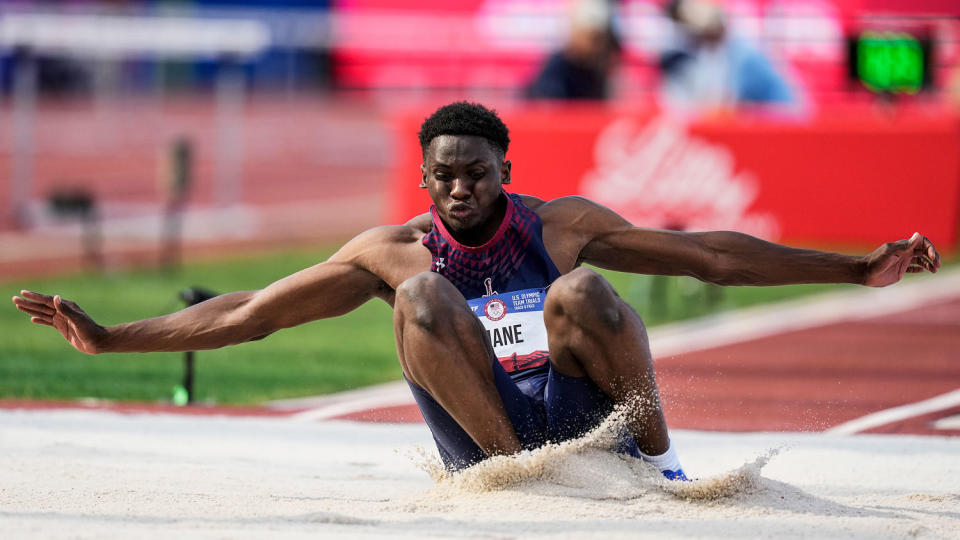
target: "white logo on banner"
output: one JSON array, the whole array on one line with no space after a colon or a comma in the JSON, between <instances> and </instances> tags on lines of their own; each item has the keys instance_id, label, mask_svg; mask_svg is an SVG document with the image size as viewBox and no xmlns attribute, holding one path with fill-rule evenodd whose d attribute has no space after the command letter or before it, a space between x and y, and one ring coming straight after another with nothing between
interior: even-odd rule
<instances>
[{"instance_id":1,"label":"white logo on banner","mask_svg":"<svg viewBox=\"0 0 960 540\"><path fill-rule=\"evenodd\" d=\"M753 175L746 171L735 172L734 156L726 147L688 135L684 128L659 117L641 128L629 119L617 119L599 134L595 148L595 165L582 179L580 191L588 197L609 207L637 226L682 228L691 231L714 230L734 230L773 240L779 236L779 226L773 215L747 211L757 196L759 188Z\"/></svg>"}]
</instances>

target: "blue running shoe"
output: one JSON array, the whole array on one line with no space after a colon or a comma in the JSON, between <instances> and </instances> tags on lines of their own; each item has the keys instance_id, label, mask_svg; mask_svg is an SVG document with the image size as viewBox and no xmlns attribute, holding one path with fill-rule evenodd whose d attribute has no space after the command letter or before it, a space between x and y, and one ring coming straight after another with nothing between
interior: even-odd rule
<instances>
[{"instance_id":1,"label":"blue running shoe","mask_svg":"<svg viewBox=\"0 0 960 540\"><path fill-rule=\"evenodd\" d=\"M661 471L664 477L669 480L676 481L690 481L686 476L682 469L677 469L676 471L666 470Z\"/></svg>"}]
</instances>

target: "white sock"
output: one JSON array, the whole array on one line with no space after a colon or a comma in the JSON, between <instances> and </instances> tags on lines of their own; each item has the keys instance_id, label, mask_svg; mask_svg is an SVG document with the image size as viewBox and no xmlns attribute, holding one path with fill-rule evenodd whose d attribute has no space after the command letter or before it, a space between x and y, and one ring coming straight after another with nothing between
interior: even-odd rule
<instances>
[{"instance_id":1,"label":"white sock","mask_svg":"<svg viewBox=\"0 0 960 540\"><path fill-rule=\"evenodd\" d=\"M643 460L658 468L661 472L666 471L671 471L675 472L682 469L678 456L673 446L671 441L668 448L663 454L652 456L639 452Z\"/></svg>"}]
</instances>

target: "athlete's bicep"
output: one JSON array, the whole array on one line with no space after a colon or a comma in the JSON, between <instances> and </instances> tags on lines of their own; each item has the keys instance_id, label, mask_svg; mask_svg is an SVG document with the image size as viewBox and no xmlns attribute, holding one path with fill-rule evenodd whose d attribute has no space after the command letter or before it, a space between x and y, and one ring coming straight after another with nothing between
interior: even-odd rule
<instances>
[{"instance_id":1,"label":"athlete's bicep","mask_svg":"<svg viewBox=\"0 0 960 540\"><path fill-rule=\"evenodd\" d=\"M607 234L599 237L584 249L582 260L599 267L612 270L642 274L665 275L687 275L702 279L709 268L709 262L712 256L696 235L683 232L640 228L631 228L625 230Z\"/></svg>"},{"instance_id":2,"label":"athlete's bicep","mask_svg":"<svg viewBox=\"0 0 960 540\"><path fill-rule=\"evenodd\" d=\"M390 248L382 244L377 234L365 233L352 240L326 261L300 271L279 280L256 292L246 307L246 316L260 319L270 332L319 319L334 317L348 313L374 297L386 297L389 288L380 277L369 270L364 263L364 259L372 250Z\"/></svg>"},{"instance_id":3,"label":"athlete's bicep","mask_svg":"<svg viewBox=\"0 0 960 540\"><path fill-rule=\"evenodd\" d=\"M339 316L351 311L377 295L382 286L382 281L370 272L351 263L327 261L288 276L255 293L248 305L248 316L261 319L270 332L319 319Z\"/></svg>"},{"instance_id":4,"label":"athlete's bicep","mask_svg":"<svg viewBox=\"0 0 960 540\"><path fill-rule=\"evenodd\" d=\"M580 260L602 268L633 273L668 275L690 275L700 277L708 265L711 254L698 235L676 231L636 227L611 210L594 203L585 208L581 222L587 236L580 253Z\"/></svg>"}]
</instances>

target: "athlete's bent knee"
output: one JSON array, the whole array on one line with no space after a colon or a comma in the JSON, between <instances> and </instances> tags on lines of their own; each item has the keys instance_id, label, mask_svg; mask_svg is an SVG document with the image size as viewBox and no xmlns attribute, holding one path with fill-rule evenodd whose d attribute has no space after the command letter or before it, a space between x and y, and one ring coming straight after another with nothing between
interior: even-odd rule
<instances>
[{"instance_id":1,"label":"athlete's bent knee","mask_svg":"<svg viewBox=\"0 0 960 540\"><path fill-rule=\"evenodd\" d=\"M395 320L401 320L415 324L427 330L434 330L441 321L448 320L458 299L459 293L451 283L444 277L432 272L422 272L404 281L397 287L394 306Z\"/></svg>"},{"instance_id":2,"label":"athlete's bent knee","mask_svg":"<svg viewBox=\"0 0 960 540\"><path fill-rule=\"evenodd\" d=\"M620 300L607 280L597 272L581 267L556 280L551 286L544 305L545 316L548 320L560 317L575 321L593 322L615 327L621 323Z\"/></svg>"}]
</instances>

